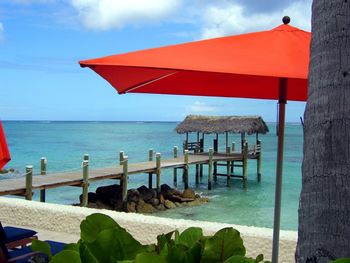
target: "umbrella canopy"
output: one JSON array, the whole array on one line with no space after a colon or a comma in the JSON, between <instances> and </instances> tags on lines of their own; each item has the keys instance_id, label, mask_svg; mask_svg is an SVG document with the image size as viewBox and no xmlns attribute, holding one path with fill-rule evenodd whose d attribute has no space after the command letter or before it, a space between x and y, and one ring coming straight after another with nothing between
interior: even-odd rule
<instances>
[{"instance_id":1,"label":"umbrella canopy","mask_svg":"<svg viewBox=\"0 0 350 263\"><path fill-rule=\"evenodd\" d=\"M231 97L273 99L279 99L279 78L286 78L288 82L287 100L305 101L307 97L307 81L309 54L310 33L298 29L287 24L283 24L271 30L254 33L219 38L139 51L89 60L79 61L82 67L88 66L108 81L120 93L149 93Z\"/></svg>"},{"instance_id":2,"label":"umbrella canopy","mask_svg":"<svg viewBox=\"0 0 350 263\"><path fill-rule=\"evenodd\" d=\"M2 126L2 125L0 121L0 169L2 169L5 165L7 162L11 160L10 154L8 149L4 132Z\"/></svg>"},{"instance_id":3,"label":"umbrella canopy","mask_svg":"<svg viewBox=\"0 0 350 263\"><path fill-rule=\"evenodd\" d=\"M283 24L271 30L234 36L211 39L133 52L88 60L80 61L81 67L89 67L104 78L121 94L130 92L135 93L147 93L231 97L269 99L279 99L279 115L276 178L272 263L278 263L281 198L285 113L285 105L287 100L305 101L307 97L309 54L309 49L311 37L310 33L288 25L290 21L289 17L283 17Z\"/></svg>"}]
</instances>

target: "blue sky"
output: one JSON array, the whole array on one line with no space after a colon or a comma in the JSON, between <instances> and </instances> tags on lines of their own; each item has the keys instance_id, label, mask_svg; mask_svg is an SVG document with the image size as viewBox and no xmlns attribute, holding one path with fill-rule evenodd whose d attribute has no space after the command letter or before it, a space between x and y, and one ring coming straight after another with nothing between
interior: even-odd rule
<instances>
[{"instance_id":1,"label":"blue sky","mask_svg":"<svg viewBox=\"0 0 350 263\"><path fill-rule=\"evenodd\" d=\"M181 120L188 114L227 115L262 115L266 121L276 121L276 101L178 96L128 94L119 96L109 84L91 70L80 68L78 64L79 60L92 58L142 49L197 40L207 38L273 28L281 23L281 18L288 14L292 19L291 25L310 31L311 9L311 0L230 0L95 0L0 0L0 120L143 120L176 121ZM305 103L299 102L288 102L286 121L299 121L299 117L303 115Z\"/></svg>"}]
</instances>

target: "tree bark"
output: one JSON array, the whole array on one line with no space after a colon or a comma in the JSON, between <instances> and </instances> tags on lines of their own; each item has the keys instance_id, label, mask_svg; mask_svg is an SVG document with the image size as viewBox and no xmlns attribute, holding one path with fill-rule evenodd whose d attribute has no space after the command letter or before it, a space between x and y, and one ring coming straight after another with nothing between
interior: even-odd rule
<instances>
[{"instance_id":1,"label":"tree bark","mask_svg":"<svg viewBox=\"0 0 350 263\"><path fill-rule=\"evenodd\" d=\"M296 262L325 262L341 257L350 257L350 0L314 0L312 7L312 36L310 56L308 100L304 117L304 155L302 169L302 189L300 198L298 239L296 257Z\"/></svg>"}]
</instances>

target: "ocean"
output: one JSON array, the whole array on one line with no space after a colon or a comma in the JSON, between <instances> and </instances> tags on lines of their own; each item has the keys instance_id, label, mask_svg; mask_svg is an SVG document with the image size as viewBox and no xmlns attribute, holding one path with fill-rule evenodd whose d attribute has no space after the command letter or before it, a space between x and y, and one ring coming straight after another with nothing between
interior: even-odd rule
<instances>
[{"instance_id":1,"label":"ocean","mask_svg":"<svg viewBox=\"0 0 350 263\"><path fill-rule=\"evenodd\" d=\"M177 146L181 149L184 135L177 134L174 130L178 123L172 122L77 122L31 121L2 121L5 131L12 159L5 168L13 168L16 172L5 175L0 175L0 180L23 176L26 165L33 165L35 174L40 173L40 157L46 157L48 161L47 166L48 173L63 171L82 170L81 164L84 153L90 155L90 168L111 166L119 163L119 152L124 151L129 158L129 162L147 161L148 157L148 152L150 148L162 154L162 159L172 157L173 146ZM243 189L241 179L232 179L231 187L226 187L226 178L218 176L218 181L214 183L213 190L207 191L207 167L204 168L204 175L199 185L195 184L195 174L194 165L190 170L190 186L197 192L210 199L209 203L194 207L183 207L155 213L155 216L237 224L242 225L273 228L273 221L277 143L276 124L268 123L270 133L258 136L262 141L263 154L262 161L262 179L260 183L256 181L256 160L248 160L248 189ZM297 215L301 182L301 173L303 133L301 124L287 123L285 133L285 142L282 202L281 229L288 230L297 230ZM68 204L78 203L81 188L73 187L62 187L47 190L46 201L51 203ZM148 175L130 175L129 188L135 188L148 183ZM162 170L161 183L166 183L172 186L172 170ZM112 184L116 181L108 180L90 184L90 191L94 191L98 186ZM212 147L213 136L207 135L205 139L205 149ZM229 135L230 142L235 141L238 148L240 144L240 135ZM220 147L221 151L225 151L225 134L219 136ZM247 136L248 143L252 145L255 141L255 135ZM40 194L36 192L33 200L38 200ZM178 187L182 190L183 186L179 180ZM193 139L197 136L193 134L189 137Z\"/></svg>"}]
</instances>

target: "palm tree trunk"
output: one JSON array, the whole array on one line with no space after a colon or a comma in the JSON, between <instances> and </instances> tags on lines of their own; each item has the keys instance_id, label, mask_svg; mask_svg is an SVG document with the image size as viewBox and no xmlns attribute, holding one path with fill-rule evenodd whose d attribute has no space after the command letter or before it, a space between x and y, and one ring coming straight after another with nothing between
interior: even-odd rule
<instances>
[{"instance_id":1,"label":"palm tree trunk","mask_svg":"<svg viewBox=\"0 0 350 263\"><path fill-rule=\"evenodd\" d=\"M296 262L326 262L331 259L342 257L350 257L350 0L314 0L312 8L312 35L310 59L308 100L305 113L304 134L304 156L302 168L302 189L300 198L298 239L296 257Z\"/></svg>"}]
</instances>

